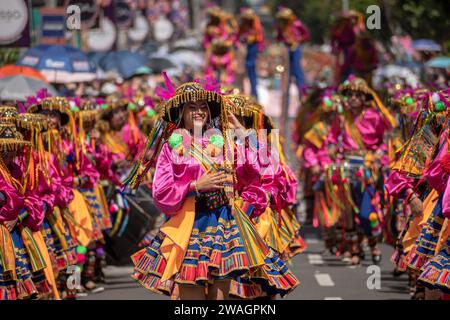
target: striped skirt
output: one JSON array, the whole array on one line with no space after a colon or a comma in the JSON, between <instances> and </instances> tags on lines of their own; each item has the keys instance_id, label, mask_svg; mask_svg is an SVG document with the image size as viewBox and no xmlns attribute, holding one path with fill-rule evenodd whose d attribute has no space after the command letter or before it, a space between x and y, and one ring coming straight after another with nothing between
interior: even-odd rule
<instances>
[{"instance_id":1,"label":"striped skirt","mask_svg":"<svg viewBox=\"0 0 450 320\"><path fill-rule=\"evenodd\" d=\"M436 289L440 290L445 293L450 294L450 237L435 257L427 262L423 267L423 271L419 277L418 282L431 289Z\"/></svg>"},{"instance_id":2,"label":"striped skirt","mask_svg":"<svg viewBox=\"0 0 450 320\"><path fill-rule=\"evenodd\" d=\"M33 271L28 253L18 228L16 227L10 234L14 251L16 280L10 272L6 272L0 263L0 300L34 299L44 297L51 294L51 288L46 279L43 270Z\"/></svg>"},{"instance_id":3,"label":"striped skirt","mask_svg":"<svg viewBox=\"0 0 450 320\"><path fill-rule=\"evenodd\" d=\"M216 209L204 212L197 212L187 251L179 271L169 280L162 282L160 280L165 270L166 262L160 250L161 245L165 236L160 232L146 249L143 255L133 261L135 266L133 278L146 288L154 292L171 295L176 284L193 285L205 287L217 280L231 279L230 295L242 298L254 298L262 295L263 291L283 295L288 293L298 285L298 281L286 265L272 249L265 260L265 265L254 268L250 267L246 249L237 224L228 206L223 206ZM236 285L244 281L247 286L243 289ZM252 289L245 290L247 287Z\"/></svg>"}]
</instances>

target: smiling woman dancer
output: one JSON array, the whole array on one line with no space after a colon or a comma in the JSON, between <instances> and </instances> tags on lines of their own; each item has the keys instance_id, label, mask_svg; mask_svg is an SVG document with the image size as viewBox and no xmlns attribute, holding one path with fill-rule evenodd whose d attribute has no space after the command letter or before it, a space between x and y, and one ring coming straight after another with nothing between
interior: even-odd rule
<instances>
[{"instance_id":1,"label":"smiling woman dancer","mask_svg":"<svg viewBox=\"0 0 450 320\"><path fill-rule=\"evenodd\" d=\"M180 299L219 300L232 298L255 298L263 293L285 295L297 286L298 281L285 264L274 251L268 248L258 235L248 217L262 213L266 209L247 205L259 197L265 200L265 192L258 186L260 178L256 160L252 163L246 159L243 164L228 165L228 149L236 153L236 145L225 135L225 129L243 129L242 125L225 107L222 95L214 91L207 90L199 83L192 82L181 85L176 91L172 89L164 108L161 118L150 135L147 150L140 158L148 160L143 169L138 162L135 172L128 181L133 187L151 165L153 159L157 158L153 186L154 203L170 218L161 228L159 233L148 247L131 256L135 266L133 277L142 285L151 291L171 295L177 286ZM207 136L206 132L201 139L192 133L215 130L215 134ZM246 284L242 286L235 284L243 278ZM236 205L238 197L242 204ZM241 148L240 152L250 152Z\"/></svg>"}]
</instances>

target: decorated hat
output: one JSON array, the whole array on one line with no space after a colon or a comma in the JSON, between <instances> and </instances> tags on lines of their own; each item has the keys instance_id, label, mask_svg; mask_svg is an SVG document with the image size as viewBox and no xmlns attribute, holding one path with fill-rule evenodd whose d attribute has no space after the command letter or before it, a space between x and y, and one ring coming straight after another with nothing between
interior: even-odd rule
<instances>
[{"instance_id":1,"label":"decorated hat","mask_svg":"<svg viewBox=\"0 0 450 320\"><path fill-rule=\"evenodd\" d=\"M78 101L77 101L76 105L72 106L71 109L73 111L74 117L76 121L89 122L95 121L99 113L99 111L96 104L93 100L87 99L83 99Z\"/></svg>"},{"instance_id":2,"label":"decorated hat","mask_svg":"<svg viewBox=\"0 0 450 320\"><path fill-rule=\"evenodd\" d=\"M17 129L15 123L5 122L0 122L0 151L17 151L21 149L26 146L30 146L30 142L26 141L23 137L21 133Z\"/></svg>"},{"instance_id":3,"label":"decorated hat","mask_svg":"<svg viewBox=\"0 0 450 320\"><path fill-rule=\"evenodd\" d=\"M27 113L18 114L18 115L16 119L16 123L17 127L23 129L31 131L35 130L40 131L45 131L48 127L48 121L46 116L41 114Z\"/></svg>"},{"instance_id":4,"label":"decorated hat","mask_svg":"<svg viewBox=\"0 0 450 320\"><path fill-rule=\"evenodd\" d=\"M209 16L214 17L220 18L224 15L224 11L219 7L218 6L215 6L208 8L207 13Z\"/></svg>"},{"instance_id":5,"label":"decorated hat","mask_svg":"<svg viewBox=\"0 0 450 320\"><path fill-rule=\"evenodd\" d=\"M385 122L392 127L396 127L397 123L395 119L388 109L384 105L380 99L375 91L369 87L367 83L364 79L350 75L338 88L338 92L345 97L351 91L355 91L364 93L368 99L376 106L382 115Z\"/></svg>"},{"instance_id":6,"label":"decorated hat","mask_svg":"<svg viewBox=\"0 0 450 320\"><path fill-rule=\"evenodd\" d=\"M180 119L183 105L188 102L194 102L204 100L208 103L212 119L220 116L223 109L222 107L224 102L221 94L215 91L205 89L205 88L202 84L195 82L189 82L179 86L175 91L174 95L165 103L162 116L165 120L176 124Z\"/></svg>"},{"instance_id":7,"label":"decorated hat","mask_svg":"<svg viewBox=\"0 0 450 320\"><path fill-rule=\"evenodd\" d=\"M104 103L100 105L100 118L106 120L111 116L113 112L120 109L124 110L128 107L129 101L129 100L123 97L118 94L112 94L107 97Z\"/></svg>"},{"instance_id":8,"label":"decorated hat","mask_svg":"<svg viewBox=\"0 0 450 320\"><path fill-rule=\"evenodd\" d=\"M14 122L17 117L18 113L18 111L15 107L11 106L0 106L0 122Z\"/></svg>"},{"instance_id":9,"label":"decorated hat","mask_svg":"<svg viewBox=\"0 0 450 320\"><path fill-rule=\"evenodd\" d=\"M356 91L364 93L368 96L369 99L372 99L372 91L365 80L361 78L353 76L349 76L338 88L338 92L345 96L351 91Z\"/></svg>"},{"instance_id":10,"label":"decorated hat","mask_svg":"<svg viewBox=\"0 0 450 320\"><path fill-rule=\"evenodd\" d=\"M65 125L69 122L70 116L70 106L68 100L64 97L46 97L37 103L30 106L27 111L30 113L41 113L44 111L57 111L61 116L61 125Z\"/></svg>"},{"instance_id":11,"label":"decorated hat","mask_svg":"<svg viewBox=\"0 0 450 320\"><path fill-rule=\"evenodd\" d=\"M282 20L294 20L296 17L294 13L290 8L283 7L277 12L276 17L277 19Z\"/></svg>"},{"instance_id":12,"label":"decorated hat","mask_svg":"<svg viewBox=\"0 0 450 320\"><path fill-rule=\"evenodd\" d=\"M241 18L247 20L253 20L258 17L257 16L254 10L250 8L243 8L241 11Z\"/></svg>"}]
</instances>

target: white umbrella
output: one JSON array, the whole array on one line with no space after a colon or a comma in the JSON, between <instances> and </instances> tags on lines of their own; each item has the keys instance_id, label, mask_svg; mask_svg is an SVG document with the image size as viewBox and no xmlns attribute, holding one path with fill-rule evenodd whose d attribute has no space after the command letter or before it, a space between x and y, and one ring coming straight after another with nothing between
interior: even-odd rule
<instances>
[{"instance_id":1,"label":"white umbrella","mask_svg":"<svg viewBox=\"0 0 450 320\"><path fill-rule=\"evenodd\" d=\"M377 69L374 73L372 81L374 86L380 88L387 77L391 82L401 80L411 87L415 88L419 85L420 81L418 75L410 69L406 67L393 64L390 64Z\"/></svg>"},{"instance_id":2,"label":"white umbrella","mask_svg":"<svg viewBox=\"0 0 450 320\"><path fill-rule=\"evenodd\" d=\"M41 89L46 88L49 93L53 96L57 96L58 94L54 87L47 83L37 79L27 77L20 75L15 76L0 78L0 99L13 101L17 100L22 101L26 101L26 97L35 95L37 91Z\"/></svg>"},{"instance_id":3,"label":"white umbrella","mask_svg":"<svg viewBox=\"0 0 450 320\"><path fill-rule=\"evenodd\" d=\"M193 68L201 68L204 64L204 57L202 53L197 52L190 50L180 50L174 52L170 54L172 61L183 66L189 66Z\"/></svg>"}]
</instances>

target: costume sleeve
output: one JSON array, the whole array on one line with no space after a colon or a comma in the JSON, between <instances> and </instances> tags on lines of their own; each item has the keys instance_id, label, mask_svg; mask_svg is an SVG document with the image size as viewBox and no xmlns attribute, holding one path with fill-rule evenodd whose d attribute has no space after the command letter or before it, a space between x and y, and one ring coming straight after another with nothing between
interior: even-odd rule
<instances>
[{"instance_id":1,"label":"costume sleeve","mask_svg":"<svg viewBox=\"0 0 450 320\"><path fill-rule=\"evenodd\" d=\"M29 228L34 231L38 231L42 224L43 220L45 216L45 210L47 205L40 199L36 191L30 191L25 194L25 199L24 203L26 212L23 212L23 214L19 214L19 217L22 223Z\"/></svg>"},{"instance_id":2,"label":"costume sleeve","mask_svg":"<svg viewBox=\"0 0 450 320\"><path fill-rule=\"evenodd\" d=\"M303 167L305 168L309 168L319 164L319 161L317 151L318 151L317 147L310 143L306 141L304 147L302 156L303 160Z\"/></svg>"},{"instance_id":3,"label":"costume sleeve","mask_svg":"<svg viewBox=\"0 0 450 320\"><path fill-rule=\"evenodd\" d=\"M256 217L262 214L266 210L267 202L266 193L261 184L261 169L258 161L258 157L257 153L247 148L245 148L246 155L244 164L237 164L236 170L236 174L238 181L238 189L241 189L241 196L243 200L249 203L254 207L250 217Z\"/></svg>"},{"instance_id":4,"label":"costume sleeve","mask_svg":"<svg viewBox=\"0 0 450 320\"><path fill-rule=\"evenodd\" d=\"M172 155L171 151L167 143L165 143L161 151L157 161L153 182L153 196L156 206L167 215L173 215L180 209L189 191L189 187L192 180L188 177L184 177L181 181L174 178Z\"/></svg>"},{"instance_id":5,"label":"costume sleeve","mask_svg":"<svg viewBox=\"0 0 450 320\"><path fill-rule=\"evenodd\" d=\"M23 203L24 199L23 198L14 187L10 185L0 176L0 222L8 221L13 220L17 218L18 214L23 207Z\"/></svg>"},{"instance_id":6,"label":"costume sleeve","mask_svg":"<svg viewBox=\"0 0 450 320\"><path fill-rule=\"evenodd\" d=\"M448 178L447 180L446 187L444 192L442 205L442 209L444 216L448 219L450 219L450 179Z\"/></svg>"},{"instance_id":7,"label":"costume sleeve","mask_svg":"<svg viewBox=\"0 0 450 320\"><path fill-rule=\"evenodd\" d=\"M401 198L403 197L403 193L409 188L413 188L414 186L414 179L406 176L398 171L396 170L392 170L386 182L385 187L388 193L392 196L396 198Z\"/></svg>"}]
</instances>

